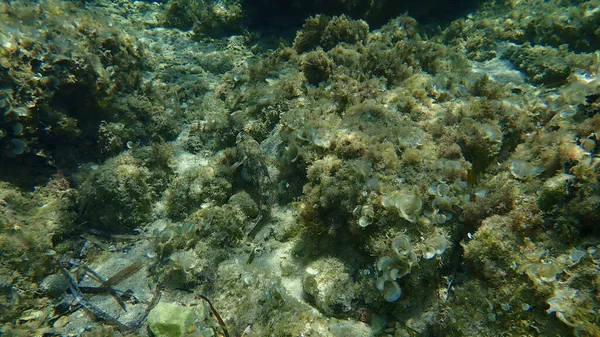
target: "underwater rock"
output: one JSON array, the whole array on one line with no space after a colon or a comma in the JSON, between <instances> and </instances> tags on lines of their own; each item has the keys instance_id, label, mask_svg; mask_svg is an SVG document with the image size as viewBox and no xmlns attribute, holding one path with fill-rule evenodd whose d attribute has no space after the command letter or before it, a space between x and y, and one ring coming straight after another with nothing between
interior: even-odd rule
<instances>
[{"instance_id":1,"label":"underwater rock","mask_svg":"<svg viewBox=\"0 0 600 337\"><path fill-rule=\"evenodd\" d=\"M267 166L267 158L259 143L248 134L244 132L240 132L237 136L236 145L236 156L238 161L234 165L235 168L241 167L240 172L241 177L245 182L250 183L253 191L258 194L259 200L258 200L260 215L265 215L273 200L273 194L272 183Z\"/></svg>"},{"instance_id":2,"label":"underwater rock","mask_svg":"<svg viewBox=\"0 0 600 337\"><path fill-rule=\"evenodd\" d=\"M156 307L151 310L148 316L148 327L155 337L181 337L189 335L189 333L194 331L195 329L194 321L196 320L196 314L192 308L174 303L160 302Z\"/></svg>"},{"instance_id":3,"label":"underwater rock","mask_svg":"<svg viewBox=\"0 0 600 337\"><path fill-rule=\"evenodd\" d=\"M242 212L250 218L254 218L258 216L260 211L257 204L247 192L243 191L235 194L230 197L228 203L229 204L238 206Z\"/></svg>"},{"instance_id":4,"label":"underwater rock","mask_svg":"<svg viewBox=\"0 0 600 337\"><path fill-rule=\"evenodd\" d=\"M294 41L294 49L299 52L304 52L315 49L320 46L326 51L336 46L339 42L344 42L352 44L363 42L366 40L369 30L368 24L362 20L353 20L345 15L338 16L333 18L321 15L317 15L306 20L302 28L298 33Z\"/></svg>"},{"instance_id":5,"label":"underwater rock","mask_svg":"<svg viewBox=\"0 0 600 337\"><path fill-rule=\"evenodd\" d=\"M43 279L39 286L44 294L50 297L58 297L64 293L68 289L69 285L68 281L65 276L61 272L56 274L52 274Z\"/></svg>"},{"instance_id":6,"label":"underwater rock","mask_svg":"<svg viewBox=\"0 0 600 337\"><path fill-rule=\"evenodd\" d=\"M540 209L547 211L551 210L552 207L556 205L567 202L567 198L569 195L569 187L573 181L574 177L567 174L561 173L547 180L544 184L542 189L539 193L538 202Z\"/></svg>"},{"instance_id":7,"label":"underwater rock","mask_svg":"<svg viewBox=\"0 0 600 337\"><path fill-rule=\"evenodd\" d=\"M553 48L540 46L530 47L514 47L509 49L505 56L508 59L518 68L524 72L532 82L536 84L553 85L557 83L563 83L573 71L573 62L558 50Z\"/></svg>"},{"instance_id":8,"label":"underwater rock","mask_svg":"<svg viewBox=\"0 0 600 337\"><path fill-rule=\"evenodd\" d=\"M326 54L321 50L316 51L307 53L304 57L302 64L302 70L308 82L313 85L317 85L322 82L327 81L331 75L333 64L328 58Z\"/></svg>"},{"instance_id":9,"label":"underwater rock","mask_svg":"<svg viewBox=\"0 0 600 337\"><path fill-rule=\"evenodd\" d=\"M81 187L79 200L83 208L82 217L92 225L97 228L109 231L121 231L134 228L141 225L150 220L152 213L153 192L148 182L150 171L127 152L108 160L108 161L91 172Z\"/></svg>"},{"instance_id":10,"label":"underwater rock","mask_svg":"<svg viewBox=\"0 0 600 337\"><path fill-rule=\"evenodd\" d=\"M373 330L369 325L362 322L345 321L339 320L330 325L330 329L334 336L342 336L365 337L370 337L374 336Z\"/></svg>"},{"instance_id":11,"label":"underwater rock","mask_svg":"<svg viewBox=\"0 0 600 337\"><path fill-rule=\"evenodd\" d=\"M192 29L196 37L208 36L215 37L220 37L234 34L238 34L243 31L243 11L238 0L229 0L216 2L203 0L198 1L184 0L174 0L167 3L162 23L165 27L177 28L185 30Z\"/></svg>"},{"instance_id":12,"label":"underwater rock","mask_svg":"<svg viewBox=\"0 0 600 337\"><path fill-rule=\"evenodd\" d=\"M313 304L320 310L330 315L337 315L345 313L351 310L352 306L351 302L355 296L354 291L354 285L344 263L336 258L326 257L313 262L306 268L303 280L303 290Z\"/></svg>"},{"instance_id":13,"label":"underwater rock","mask_svg":"<svg viewBox=\"0 0 600 337\"><path fill-rule=\"evenodd\" d=\"M114 121L113 103L122 99L121 95L138 86L139 70L145 67L146 59L138 40L124 31L117 29L100 15L93 15L71 3L44 1L30 6L39 6L36 11L28 7L27 2L11 5L3 3L0 26L0 70L2 77L0 88L0 135L7 134L0 138L0 160L15 159L12 163L17 164L24 158L52 166L69 164L74 166L80 157L98 156L103 144L96 139L101 138L100 120ZM127 129L116 136L123 138L131 129Z\"/></svg>"},{"instance_id":14,"label":"underwater rock","mask_svg":"<svg viewBox=\"0 0 600 337\"><path fill-rule=\"evenodd\" d=\"M184 218L195 211L202 208L201 205L208 204L223 205L231 193L231 182L226 179L227 177L218 170L218 166L212 166L208 165L197 167L182 174L174 180L167 191L166 204L167 213L172 217L177 219Z\"/></svg>"}]
</instances>

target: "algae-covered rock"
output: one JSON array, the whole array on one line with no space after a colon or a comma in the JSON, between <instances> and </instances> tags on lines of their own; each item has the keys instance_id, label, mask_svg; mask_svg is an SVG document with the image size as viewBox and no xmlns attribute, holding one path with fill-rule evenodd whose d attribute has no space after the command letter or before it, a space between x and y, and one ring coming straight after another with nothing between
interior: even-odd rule
<instances>
[{"instance_id":1,"label":"algae-covered rock","mask_svg":"<svg viewBox=\"0 0 600 337\"><path fill-rule=\"evenodd\" d=\"M147 65L142 46L136 38L114 27L111 22L98 13L91 14L69 2L44 1L39 3L21 2L17 4L2 4L0 26L0 68L2 72L0 83L0 160L11 160L17 166L23 158L54 166L74 165L82 155L98 154L98 150L104 143L94 141L101 136L100 120L113 121L114 112L109 106L139 84L140 71Z\"/></svg>"},{"instance_id":2,"label":"algae-covered rock","mask_svg":"<svg viewBox=\"0 0 600 337\"><path fill-rule=\"evenodd\" d=\"M567 54L564 50L548 47L536 46L532 47L527 45L519 48L517 47L510 48L505 55L514 65L526 74L530 81L536 84L552 85L564 84L569 76L580 66L590 62L585 55L580 55Z\"/></svg>"},{"instance_id":3,"label":"algae-covered rock","mask_svg":"<svg viewBox=\"0 0 600 337\"><path fill-rule=\"evenodd\" d=\"M173 303L160 302L155 308L151 310L148 316L148 327L155 337L181 337L187 335L195 330L194 322L197 315L192 308Z\"/></svg>"},{"instance_id":4,"label":"algae-covered rock","mask_svg":"<svg viewBox=\"0 0 600 337\"><path fill-rule=\"evenodd\" d=\"M340 321L335 321L331 324L330 329L331 333L335 336L345 336L366 337L370 337L374 336L373 329L368 325L362 322L358 322L348 321L338 320Z\"/></svg>"},{"instance_id":5,"label":"algae-covered rock","mask_svg":"<svg viewBox=\"0 0 600 337\"><path fill-rule=\"evenodd\" d=\"M354 297L354 284L343 262L334 258L322 258L310 264L306 269L303 281L303 288L305 293L318 309L328 314L341 314L346 313L351 310Z\"/></svg>"},{"instance_id":6,"label":"algae-covered rock","mask_svg":"<svg viewBox=\"0 0 600 337\"><path fill-rule=\"evenodd\" d=\"M328 59L326 54L321 50L316 51L307 53L303 60L302 66L302 70L309 84L317 85L321 82L326 81L330 76L332 68L332 62Z\"/></svg>"},{"instance_id":7,"label":"algae-covered rock","mask_svg":"<svg viewBox=\"0 0 600 337\"><path fill-rule=\"evenodd\" d=\"M87 178L81 186L80 203L85 208L81 216L93 226L106 230L115 231L134 228L150 220L152 213L153 191L147 181L150 175L149 170L127 152L109 160L104 164L97 167Z\"/></svg>"},{"instance_id":8,"label":"algae-covered rock","mask_svg":"<svg viewBox=\"0 0 600 337\"><path fill-rule=\"evenodd\" d=\"M321 15L317 15L307 19L302 29L297 35L294 42L294 48L299 52L305 52L316 48L320 45L325 50L329 50L341 42L352 44L365 41L369 30L368 24L362 20L353 20L345 15L337 16L332 18Z\"/></svg>"},{"instance_id":9,"label":"algae-covered rock","mask_svg":"<svg viewBox=\"0 0 600 337\"><path fill-rule=\"evenodd\" d=\"M75 216L71 210L73 203L73 191L62 175L57 174L44 186L39 186L35 192L26 192L9 183L0 181L0 254L2 258L0 265L0 322L9 322L15 320L29 308L33 307L41 295L56 295L65 289L58 286L51 286L47 283L42 282L42 286L37 285L53 271L54 264L52 259L56 246L57 237L65 225L71 223Z\"/></svg>"},{"instance_id":10,"label":"algae-covered rock","mask_svg":"<svg viewBox=\"0 0 600 337\"><path fill-rule=\"evenodd\" d=\"M168 191L166 202L166 208L169 215L175 218L183 218L187 215L201 208L202 203L213 203L219 205L223 204L230 195L231 183L219 172L213 166L202 166L186 172L174 180Z\"/></svg>"},{"instance_id":11,"label":"algae-covered rock","mask_svg":"<svg viewBox=\"0 0 600 337\"><path fill-rule=\"evenodd\" d=\"M559 205L566 202L569 195L569 188L570 184L574 177L573 176L561 173L547 180L544 184L542 189L539 193L538 202L540 209L548 211L555 205Z\"/></svg>"},{"instance_id":12,"label":"algae-covered rock","mask_svg":"<svg viewBox=\"0 0 600 337\"><path fill-rule=\"evenodd\" d=\"M259 209L257 204L247 192L243 191L235 194L230 197L228 203L232 205L237 205L242 211L246 215L253 218L259 215Z\"/></svg>"},{"instance_id":13,"label":"algae-covered rock","mask_svg":"<svg viewBox=\"0 0 600 337\"><path fill-rule=\"evenodd\" d=\"M202 1L178 0L169 2L166 6L166 10L164 14L163 22L164 26L182 29L192 29L195 34L199 36L207 35L217 37L240 33L242 29L243 12L238 0L230 0L217 2L201 0Z\"/></svg>"}]
</instances>

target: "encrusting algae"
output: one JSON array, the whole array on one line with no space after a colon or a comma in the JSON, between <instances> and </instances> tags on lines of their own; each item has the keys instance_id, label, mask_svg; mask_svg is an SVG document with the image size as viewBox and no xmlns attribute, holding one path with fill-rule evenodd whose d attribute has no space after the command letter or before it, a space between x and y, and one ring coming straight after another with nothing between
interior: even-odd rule
<instances>
[{"instance_id":1,"label":"encrusting algae","mask_svg":"<svg viewBox=\"0 0 600 337\"><path fill-rule=\"evenodd\" d=\"M71 336L440 336L598 336L600 236L600 146L600 37L598 29L600 1L523 1L462 3L458 6L428 0L416 6L392 1L336 0L295 2L234 0L94 1L11 1L0 4L0 288L0 334L8 336L52 335Z\"/></svg>"}]
</instances>

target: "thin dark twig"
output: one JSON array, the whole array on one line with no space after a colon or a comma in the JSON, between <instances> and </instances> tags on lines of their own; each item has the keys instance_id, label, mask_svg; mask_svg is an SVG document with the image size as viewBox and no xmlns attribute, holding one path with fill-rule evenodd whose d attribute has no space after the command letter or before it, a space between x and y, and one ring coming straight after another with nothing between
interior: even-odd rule
<instances>
[{"instance_id":1,"label":"thin dark twig","mask_svg":"<svg viewBox=\"0 0 600 337\"><path fill-rule=\"evenodd\" d=\"M142 262L138 261L134 263L123 269L116 274L109 278L107 281L102 284L102 286L112 286L116 285L122 281L134 274L141 269L143 265Z\"/></svg>"},{"instance_id":2,"label":"thin dark twig","mask_svg":"<svg viewBox=\"0 0 600 337\"><path fill-rule=\"evenodd\" d=\"M87 296L92 298L93 294L105 294L110 293L111 288L113 290L119 294L124 294L126 293L122 291L117 289L107 287L97 286L99 287L93 286L78 286L81 292L85 294L92 294L92 296Z\"/></svg>"},{"instance_id":3,"label":"thin dark twig","mask_svg":"<svg viewBox=\"0 0 600 337\"><path fill-rule=\"evenodd\" d=\"M207 302L213 314L216 318L219 324L222 329L225 336L226 337L230 337L225 325L225 324L221 317L213 306L209 299L203 295L199 294L196 296L198 296Z\"/></svg>"}]
</instances>

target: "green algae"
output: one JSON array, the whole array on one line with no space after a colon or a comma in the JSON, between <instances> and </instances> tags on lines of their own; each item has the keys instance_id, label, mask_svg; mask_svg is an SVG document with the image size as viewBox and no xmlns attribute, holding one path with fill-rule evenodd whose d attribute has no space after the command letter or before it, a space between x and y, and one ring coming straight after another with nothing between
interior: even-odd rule
<instances>
[{"instance_id":1,"label":"green algae","mask_svg":"<svg viewBox=\"0 0 600 337\"><path fill-rule=\"evenodd\" d=\"M380 335L389 336L418 335L492 336L502 332L514 335L596 335L598 239L598 99L597 56L590 52L598 42L588 23L598 15L591 0L575 6L551 1L492 3L439 29L428 30L406 14L390 21L380 29L346 15L308 17L293 39L281 42L280 48L265 51L253 43L255 35L222 36L245 31L242 10L219 12L219 6L237 6L238 2L173 1L163 4L136 3L137 15L148 14L136 36L97 21L98 37L88 40L90 48L75 49L59 63L62 73L31 61L43 77L27 83L31 71L18 53L40 48L35 38L16 40L4 35L0 63L10 72L0 94L2 164L25 167L33 153L49 168L68 169L59 189L54 179L28 192L16 190L17 174L2 175L2 237L6 275L19 269L17 277L0 279L3 313L2 331L33 332L47 329L48 316L25 310L36 305L50 312L55 299L35 294L37 283L57 270L49 256L57 252L103 265L115 253L148 243L148 285L164 287L166 294L184 288L211 296L233 334L292 336ZM88 13L81 7L44 3L54 21L63 17L60 10ZM48 92L37 101L45 108L24 109L25 97L43 86ZM39 218L34 205L57 200L64 204ZM130 29L134 24L114 6L114 26ZM90 228L102 229L115 246L102 243L85 232ZM24 5L21 13L5 6L6 18L36 18ZM81 27L67 29L66 35L89 31L92 22L83 14ZM61 106L62 98L73 94L90 99ZM140 236L126 244L118 232L135 230ZM69 49L51 37L48 42L65 55ZM93 157L99 164L66 165ZM10 302L21 289L26 295L20 303ZM32 126L52 126L49 135ZM191 301L194 295L180 293L180 301ZM568 26L560 10L566 9L571 17ZM565 47L573 36L588 37ZM20 96L12 92L18 83L24 84ZM66 85L71 76L81 81ZM96 322L97 334L106 329ZM88 139L72 147L68 142Z\"/></svg>"}]
</instances>

